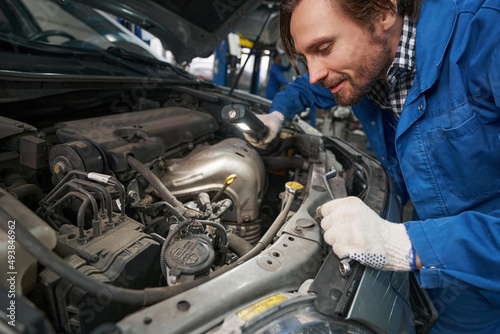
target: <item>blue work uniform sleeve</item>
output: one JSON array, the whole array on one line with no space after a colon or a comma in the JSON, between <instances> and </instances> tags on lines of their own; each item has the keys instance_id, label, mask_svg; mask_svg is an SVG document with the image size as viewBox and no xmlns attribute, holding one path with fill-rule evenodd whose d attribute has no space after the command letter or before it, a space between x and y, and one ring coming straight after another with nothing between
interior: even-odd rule
<instances>
[{"instance_id":1,"label":"blue work uniform sleeve","mask_svg":"<svg viewBox=\"0 0 500 334\"><path fill-rule=\"evenodd\" d=\"M289 84L289 81L283 73L282 71L274 71L276 72L275 75L276 78L280 84Z\"/></svg>"},{"instance_id":2,"label":"blue work uniform sleeve","mask_svg":"<svg viewBox=\"0 0 500 334\"><path fill-rule=\"evenodd\" d=\"M289 84L290 81L288 79L284 74L284 72L290 71L291 67L290 65L284 65L274 64L276 65L272 67L272 71L273 71L276 78L280 84Z\"/></svg>"},{"instance_id":3,"label":"blue work uniform sleeve","mask_svg":"<svg viewBox=\"0 0 500 334\"><path fill-rule=\"evenodd\" d=\"M311 85L309 81L309 75L307 73L302 76L295 79L292 83L288 85L286 89L278 93L274 98L269 112L277 111L281 112L285 117L285 121L291 121L295 115L311 106L315 106L323 109L327 109L336 105L335 100L329 89L323 87L319 84Z\"/></svg>"},{"instance_id":4,"label":"blue work uniform sleeve","mask_svg":"<svg viewBox=\"0 0 500 334\"><path fill-rule=\"evenodd\" d=\"M499 254L500 244L500 209L489 214L470 211L464 212L458 215L436 219L428 219L424 221L410 221L405 223L411 241L424 267L420 271L418 276L421 286L428 289L460 286L467 283L480 289L497 292L485 297L500 307L500 270L500 258Z\"/></svg>"},{"instance_id":5,"label":"blue work uniform sleeve","mask_svg":"<svg viewBox=\"0 0 500 334\"><path fill-rule=\"evenodd\" d=\"M493 97L496 105L500 109L500 46L497 46L492 58L492 61L489 67L489 83L492 88Z\"/></svg>"}]
</instances>

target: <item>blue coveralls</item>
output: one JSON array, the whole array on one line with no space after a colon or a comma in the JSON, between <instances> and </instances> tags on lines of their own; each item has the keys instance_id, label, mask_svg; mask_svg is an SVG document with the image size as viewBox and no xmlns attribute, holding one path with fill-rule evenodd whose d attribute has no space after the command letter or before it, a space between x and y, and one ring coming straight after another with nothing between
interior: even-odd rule
<instances>
[{"instance_id":1,"label":"blue coveralls","mask_svg":"<svg viewBox=\"0 0 500 334\"><path fill-rule=\"evenodd\" d=\"M396 183L403 203L410 197L420 220L405 222L411 240L425 268L417 272L418 281L429 293L439 314L433 333L500 333L500 0L424 0L417 27L416 42L416 59L417 73L398 122L391 111L381 110L365 98L352 109L362 124L375 154ZM276 96L270 109L282 111L288 121L305 106L313 104L328 109L336 103L328 90L318 85L309 85L307 73Z\"/></svg>"},{"instance_id":2,"label":"blue coveralls","mask_svg":"<svg viewBox=\"0 0 500 334\"><path fill-rule=\"evenodd\" d=\"M266 88L265 95L266 98L272 100L275 96L280 90L281 86L290 83L283 73L291 69L289 65L286 66L274 63L271 68L269 75L269 77Z\"/></svg>"}]
</instances>

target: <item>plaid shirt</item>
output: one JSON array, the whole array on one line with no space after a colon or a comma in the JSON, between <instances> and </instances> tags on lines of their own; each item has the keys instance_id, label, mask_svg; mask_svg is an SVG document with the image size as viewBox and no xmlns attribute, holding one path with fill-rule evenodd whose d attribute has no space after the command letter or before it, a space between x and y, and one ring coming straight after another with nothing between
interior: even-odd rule
<instances>
[{"instance_id":1,"label":"plaid shirt","mask_svg":"<svg viewBox=\"0 0 500 334\"><path fill-rule=\"evenodd\" d=\"M405 14L402 32L396 53L395 58L388 71L385 79L380 79L375 82L368 96L371 101L382 109L391 109L398 119L400 117L406 98L412 86L416 71L415 56L416 24L410 20Z\"/></svg>"}]
</instances>

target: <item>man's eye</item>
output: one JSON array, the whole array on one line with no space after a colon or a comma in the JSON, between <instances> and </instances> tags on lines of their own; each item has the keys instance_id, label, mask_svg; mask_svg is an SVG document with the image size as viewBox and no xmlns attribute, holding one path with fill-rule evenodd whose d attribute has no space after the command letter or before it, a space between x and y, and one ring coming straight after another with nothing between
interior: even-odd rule
<instances>
[{"instance_id":1,"label":"man's eye","mask_svg":"<svg viewBox=\"0 0 500 334\"><path fill-rule=\"evenodd\" d=\"M327 53L331 48L331 44L325 47L320 48L319 51L321 53Z\"/></svg>"}]
</instances>

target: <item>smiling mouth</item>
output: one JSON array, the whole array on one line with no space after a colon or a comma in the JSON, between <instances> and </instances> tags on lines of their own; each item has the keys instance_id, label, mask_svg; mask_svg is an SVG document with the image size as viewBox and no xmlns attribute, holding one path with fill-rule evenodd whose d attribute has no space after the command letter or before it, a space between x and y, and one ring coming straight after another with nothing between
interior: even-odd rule
<instances>
[{"instance_id":1,"label":"smiling mouth","mask_svg":"<svg viewBox=\"0 0 500 334\"><path fill-rule=\"evenodd\" d=\"M339 92L343 87L345 83L345 80L343 80L338 83L339 84L329 86L329 88L332 94L335 94Z\"/></svg>"}]
</instances>

